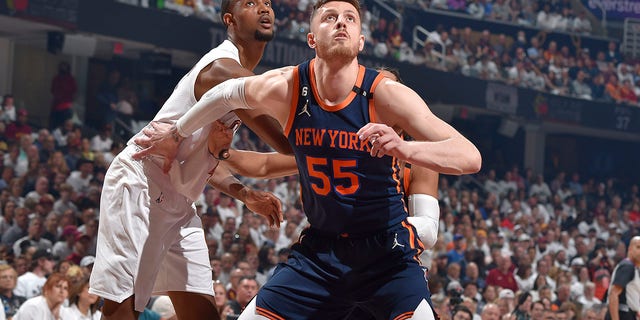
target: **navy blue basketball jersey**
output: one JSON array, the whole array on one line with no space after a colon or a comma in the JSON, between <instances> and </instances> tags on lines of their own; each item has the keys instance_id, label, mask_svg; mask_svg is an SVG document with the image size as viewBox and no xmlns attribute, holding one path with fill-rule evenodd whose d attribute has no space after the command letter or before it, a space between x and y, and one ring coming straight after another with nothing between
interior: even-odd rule
<instances>
[{"instance_id":1,"label":"navy blue basketball jersey","mask_svg":"<svg viewBox=\"0 0 640 320\"><path fill-rule=\"evenodd\" d=\"M368 122L376 122L372 97L375 87L383 77L377 71L360 66L356 83L352 91L344 101L335 106L326 106L318 97L314 75L314 59L298 65L294 71L294 88L299 94L294 95L285 132L294 151L300 174L301 191L304 209L312 228L330 234L370 234L402 222L407 216L403 198L402 184L399 178L400 170L397 159L390 156L379 158L370 156L371 144L367 141L360 141L356 132Z\"/></svg>"}]
</instances>

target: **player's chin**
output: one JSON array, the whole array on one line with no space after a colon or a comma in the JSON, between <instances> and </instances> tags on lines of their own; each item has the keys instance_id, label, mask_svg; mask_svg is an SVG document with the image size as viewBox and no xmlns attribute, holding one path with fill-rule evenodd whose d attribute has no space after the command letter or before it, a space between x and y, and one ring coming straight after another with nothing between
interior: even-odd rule
<instances>
[{"instance_id":1,"label":"player's chin","mask_svg":"<svg viewBox=\"0 0 640 320\"><path fill-rule=\"evenodd\" d=\"M256 30L254 37L256 41L263 41L267 42L272 40L273 39L275 35L275 31L272 29L263 29L261 30Z\"/></svg>"}]
</instances>

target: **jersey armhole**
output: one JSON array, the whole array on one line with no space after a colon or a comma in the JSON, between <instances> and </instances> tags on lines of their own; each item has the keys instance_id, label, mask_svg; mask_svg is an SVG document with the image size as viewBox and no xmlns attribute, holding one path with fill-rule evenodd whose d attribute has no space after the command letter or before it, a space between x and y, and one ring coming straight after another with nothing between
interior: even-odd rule
<instances>
[{"instance_id":1,"label":"jersey armhole","mask_svg":"<svg viewBox=\"0 0 640 320\"><path fill-rule=\"evenodd\" d=\"M288 136L293 125L295 119L295 115L299 99L299 88L300 84L299 73L299 66L296 66L293 70L293 83L292 96L289 113L286 123L284 133L285 137L289 137Z\"/></svg>"},{"instance_id":2,"label":"jersey armhole","mask_svg":"<svg viewBox=\"0 0 640 320\"><path fill-rule=\"evenodd\" d=\"M369 107L368 112L369 114L370 122L378 122L378 121L375 110L375 95L374 93L377 86L384 77L384 75L380 73L379 73L374 80L371 86L370 92Z\"/></svg>"}]
</instances>

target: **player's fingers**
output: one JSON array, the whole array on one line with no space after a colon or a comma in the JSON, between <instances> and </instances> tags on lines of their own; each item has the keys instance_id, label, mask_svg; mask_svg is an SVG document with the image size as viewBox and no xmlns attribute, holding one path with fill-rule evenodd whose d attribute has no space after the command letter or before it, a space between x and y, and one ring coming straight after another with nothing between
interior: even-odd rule
<instances>
[{"instance_id":1,"label":"player's fingers","mask_svg":"<svg viewBox=\"0 0 640 320\"><path fill-rule=\"evenodd\" d=\"M145 136L141 136L136 138L135 137L134 141L137 145L144 148L149 148L147 147L151 146L151 140L149 137Z\"/></svg>"},{"instance_id":2,"label":"player's fingers","mask_svg":"<svg viewBox=\"0 0 640 320\"><path fill-rule=\"evenodd\" d=\"M148 147L150 148L145 148L137 152L132 155L132 158L136 160L139 160L150 155L151 153L152 147Z\"/></svg>"}]
</instances>

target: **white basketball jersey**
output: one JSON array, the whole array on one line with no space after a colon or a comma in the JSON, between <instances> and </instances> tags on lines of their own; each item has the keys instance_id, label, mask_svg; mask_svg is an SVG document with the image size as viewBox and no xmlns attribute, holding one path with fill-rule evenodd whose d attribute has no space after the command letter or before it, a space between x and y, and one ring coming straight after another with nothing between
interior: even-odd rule
<instances>
[{"instance_id":1,"label":"white basketball jersey","mask_svg":"<svg viewBox=\"0 0 640 320\"><path fill-rule=\"evenodd\" d=\"M212 125L208 125L196 131L193 135L185 139L180 145L177 156L169 173L174 188L180 193L193 201L197 200L203 191L211 172L217 164L217 160L208 152L207 139ZM226 58L232 59L240 64L239 54L238 50L230 40L225 41L205 55L200 60L179 82L171 95L152 121L167 122L174 122L187 112L197 101L195 97L194 88L197 77L202 69L217 59ZM134 144L134 139L144 134L140 132L133 137L127 144ZM162 161L158 158L156 163L161 166Z\"/></svg>"}]
</instances>

